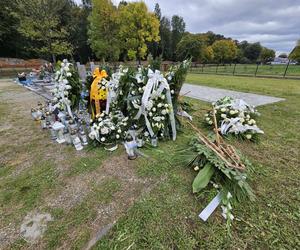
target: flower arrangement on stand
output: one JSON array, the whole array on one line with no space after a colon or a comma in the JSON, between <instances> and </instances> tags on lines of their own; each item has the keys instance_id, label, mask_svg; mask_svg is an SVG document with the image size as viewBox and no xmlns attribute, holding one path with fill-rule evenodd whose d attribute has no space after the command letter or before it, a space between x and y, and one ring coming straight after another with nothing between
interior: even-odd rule
<instances>
[{"instance_id":1,"label":"flower arrangement on stand","mask_svg":"<svg viewBox=\"0 0 300 250\"><path fill-rule=\"evenodd\" d=\"M107 115L104 111L100 114L96 115L96 119L92 120L91 121L91 132L89 133L89 137L100 144L102 144L106 145L111 144L115 145L119 142L124 141L127 135L128 127L128 117L124 117L122 113L120 112L111 112Z\"/></svg>"},{"instance_id":2,"label":"flower arrangement on stand","mask_svg":"<svg viewBox=\"0 0 300 250\"><path fill-rule=\"evenodd\" d=\"M242 100L238 99L234 99L230 97L225 97L212 104L215 111L215 114L218 126L222 135L232 135L241 137L241 138L253 141L258 141L258 135L264 133L256 124L256 118L260 115L256 109ZM205 121L208 126L213 127L213 110L209 110L205 115Z\"/></svg>"},{"instance_id":3,"label":"flower arrangement on stand","mask_svg":"<svg viewBox=\"0 0 300 250\"><path fill-rule=\"evenodd\" d=\"M70 109L75 109L79 103L80 99L80 96L82 88L77 71L76 71L71 63L70 64L66 58L60 64L58 61L58 69L55 74L55 82L53 90L52 88L52 93L54 97L53 100L61 110L65 110L66 108L70 107Z\"/></svg>"}]
</instances>

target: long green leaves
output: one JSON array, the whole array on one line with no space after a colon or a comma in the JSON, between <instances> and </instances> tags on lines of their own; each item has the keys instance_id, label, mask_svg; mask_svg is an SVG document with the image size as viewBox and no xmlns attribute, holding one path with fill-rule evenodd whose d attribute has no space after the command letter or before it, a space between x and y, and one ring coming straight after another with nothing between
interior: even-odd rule
<instances>
[{"instance_id":1,"label":"long green leaves","mask_svg":"<svg viewBox=\"0 0 300 250\"><path fill-rule=\"evenodd\" d=\"M209 162L198 172L198 174L194 180L192 185L193 189L193 193L199 192L201 190L206 187L209 182L215 171L215 169L213 165Z\"/></svg>"}]
</instances>

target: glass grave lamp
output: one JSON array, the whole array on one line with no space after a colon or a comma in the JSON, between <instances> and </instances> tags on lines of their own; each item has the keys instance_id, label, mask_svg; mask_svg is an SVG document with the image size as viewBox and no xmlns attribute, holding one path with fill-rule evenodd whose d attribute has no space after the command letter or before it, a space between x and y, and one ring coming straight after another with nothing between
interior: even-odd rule
<instances>
[{"instance_id":1,"label":"glass grave lamp","mask_svg":"<svg viewBox=\"0 0 300 250\"><path fill-rule=\"evenodd\" d=\"M56 133L57 138L56 141L61 144L62 143L66 142L65 141L64 137L63 132L65 126L60 122L58 121L56 121L52 126L53 129Z\"/></svg>"},{"instance_id":2,"label":"glass grave lamp","mask_svg":"<svg viewBox=\"0 0 300 250\"><path fill-rule=\"evenodd\" d=\"M151 144L153 147L157 147L158 141L158 140L157 136L153 136L152 138L151 136Z\"/></svg>"},{"instance_id":3,"label":"glass grave lamp","mask_svg":"<svg viewBox=\"0 0 300 250\"><path fill-rule=\"evenodd\" d=\"M47 121L46 123L48 127L50 130L51 138L52 140L56 140L57 138L56 132L53 128L51 123Z\"/></svg>"},{"instance_id":4,"label":"glass grave lamp","mask_svg":"<svg viewBox=\"0 0 300 250\"><path fill-rule=\"evenodd\" d=\"M82 142L83 147L84 146L88 145L88 142L87 137L84 131L85 130L80 130L79 135Z\"/></svg>"},{"instance_id":5,"label":"glass grave lamp","mask_svg":"<svg viewBox=\"0 0 300 250\"><path fill-rule=\"evenodd\" d=\"M131 160L133 160L137 158L137 154L136 154L135 150L137 146L137 144L135 140L131 140L133 141L125 141L124 144L126 151L128 155L128 159Z\"/></svg>"},{"instance_id":6,"label":"glass grave lamp","mask_svg":"<svg viewBox=\"0 0 300 250\"><path fill-rule=\"evenodd\" d=\"M36 121L37 114L37 110L33 108L31 110L31 115L34 121L35 119Z\"/></svg>"},{"instance_id":7,"label":"glass grave lamp","mask_svg":"<svg viewBox=\"0 0 300 250\"><path fill-rule=\"evenodd\" d=\"M143 147L144 143L143 139L141 138L137 138L136 143L137 141L137 147L139 148Z\"/></svg>"},{"instance_id":8,"label":"glass grave lamp","mask_svg":"<svg viewBox=\"0 0 300 250\"><path fill-rule=\"evenodd\" d=\"M47 127L46 122L46 118L43 114L41 118L41 123L40 124L42 129L46 129Z\"/></svg>"},{"instance_id":9,"label":"glass grave lamp","mask_svg":"<svg viewBox=\"0 0 300 250\"><path fill-rule=\"evenodd\" d=\"M64 112L60 111L57 116L58 116L59 120L65 125L66 118L66 114Z\"/></svg>"},{"instance_id":10,"label":"glass grave lamp","mask_svg":"<svg viewBox=\"0 0 300 250\"><path fill-rule=\"evenodd\" d=\"M72 120L69 120L69 132L73 132L71 131L74 130L76 131L77 129L77 125L74 120L70 119Z\"/></svg>"},{"instance_id":11,"label":"glass grave lamp","mask_svg":"<svg viewBox=\"0 0 300 250\"><path fill-rule=\"evenodd\" d=\"M71 132L71 136L72 142L75 147L76 150L79 151L83 149L83 147L79 138L77 135L77 134L76 130L72 130Z\"/></svg>"},{"instance_id":12,"label":"glass grave lamp","mask_svg":"<svg viewBox=\"0 0 300 250\"><path fill-rule=\"evenodd\" d=\"M64 133L63 133L65 141L67 144L72 144L72 139L70 134L68 130L64 130Z\"/></svg>"}]
</instances>

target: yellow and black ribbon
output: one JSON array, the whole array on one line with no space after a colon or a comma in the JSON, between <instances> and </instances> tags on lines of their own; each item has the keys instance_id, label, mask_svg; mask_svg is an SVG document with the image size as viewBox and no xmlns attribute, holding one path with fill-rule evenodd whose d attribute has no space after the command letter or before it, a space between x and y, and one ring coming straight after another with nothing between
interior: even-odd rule
<instances>
[{"instance_id":1,"label":"yellow and black ribbon","mask_svg":"<svg viewBox=\"0 0 300 250\"><path fill-rule=\"evenodd\" d=\"M95 68L94 72L93 73L93 77L94 79L91 85L90 94L90 100L92 115L92 119L93 119L101 112L100 103L101 100L106 100L107 98L107 88L104 89L100 88L100 90L98 84L101 82L102 78L106 78L108 76L105 70L103 70L100 72L99 68ZM93 104L93 100L95 104L95 109L94 111Z\"/></svg>"}]
</instances>

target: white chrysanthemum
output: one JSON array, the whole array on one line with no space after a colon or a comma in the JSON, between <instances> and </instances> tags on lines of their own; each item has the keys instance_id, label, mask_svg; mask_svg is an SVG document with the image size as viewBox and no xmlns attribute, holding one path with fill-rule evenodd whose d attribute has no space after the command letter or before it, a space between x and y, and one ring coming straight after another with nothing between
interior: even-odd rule
<instances>
[{"instance_id":1,"label":"white chrysanthemum","mask_svg":"<svg viewBox=\"0 0 300 250\"><path fill-rule=\"evenodd\" d=\"M246 137L249 141L252 137L252 135L251 134L247 134Z\"/></svg>"},{"instance_id":2,"label":"white chrysanthemum","mask_svg":"<svg viewBox=\"0 0 300 250\"><path fill-rule=\"evenodd\" d=\"M108 134L109 133L109 129L106 127L102 127L100 131L101 134Z\"/></svg>"}]
</instances>

